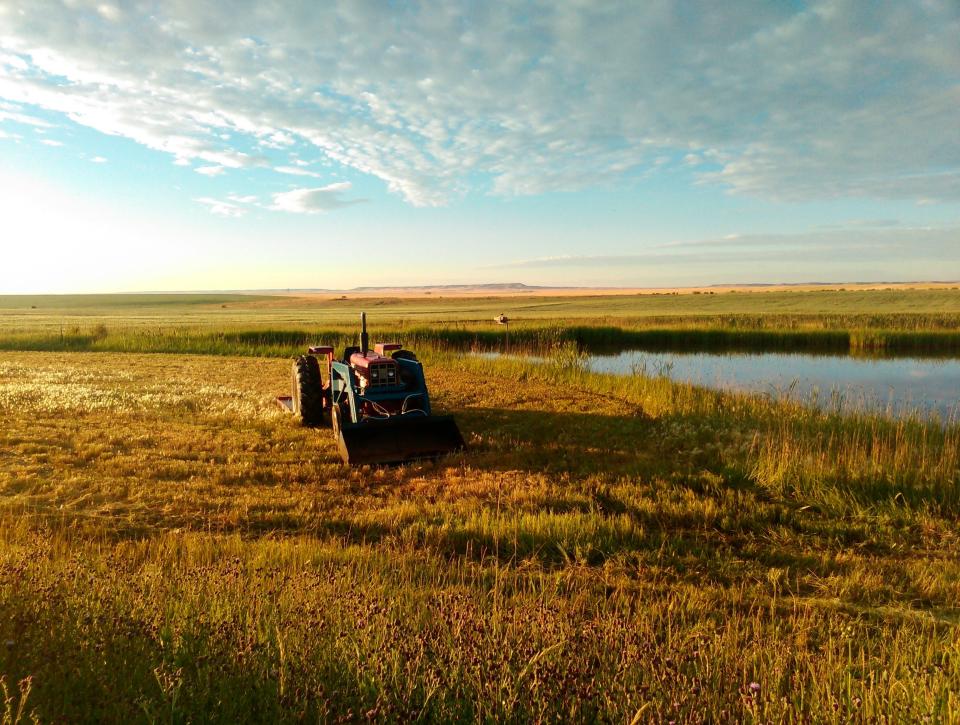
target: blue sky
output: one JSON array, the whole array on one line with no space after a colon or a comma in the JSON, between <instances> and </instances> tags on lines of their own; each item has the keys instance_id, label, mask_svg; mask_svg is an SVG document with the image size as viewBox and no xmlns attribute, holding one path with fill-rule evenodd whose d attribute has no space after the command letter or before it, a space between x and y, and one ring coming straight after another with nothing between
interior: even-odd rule
<instances>
[{"instance_id":1,"label":"blue sky","mask_svg":"<svg viewBox=\"0 0 960 725\"><path fill-rule=\"evenodd\" d=\"M954 0L879 2L514 2L484 3L106 2L30 0L0 3L0 292L41 292L323 287L515 281L543 285L664 286L748 282L956 280L960 272L960 7Z\"/></svg>"}]
</instances>

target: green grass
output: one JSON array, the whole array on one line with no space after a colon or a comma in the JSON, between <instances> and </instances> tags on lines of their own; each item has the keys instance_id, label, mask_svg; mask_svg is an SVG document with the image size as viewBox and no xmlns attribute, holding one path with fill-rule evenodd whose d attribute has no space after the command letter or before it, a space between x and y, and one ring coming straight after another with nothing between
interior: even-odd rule
<instances>
[{"instance_id":1,"label":"green grass","mask_svg":"<svg viewBox=\"0 0 960 725\"><path fill-rule=\"evenodd\" d=\"M590 352L609 353L632 349L659 351L800 351L868 355L902 354L943 355L960 354L960 330L915 331L876 329L841 330L821 329L757 329L729 327L655 327L647 328L556 324L500 326L462 323L448 326L395 326L378 329L373 339L399 340L408 347L469 351L524 351L543 355L558 346L571 344ZM215 331L196 327L138 328L111 328L102 323L87 327L76 326L63 332L32 331L0 333L0 350L83 351L274 356L292 356L313 344L332 344L338 349L357 343L357 331L347 326L314 329L302 328L274 329L225 328Z\"/></svg>"},{"instance_id":2,"label":"green grass","mask_svg":"<svg viewBox=\"0 0 960 725\"><path fill-rule=\"evenodd\" d=\"M502 311L516 321L587 320L610 323L653 318L676 319L729 317L748 320L806 317L810 323L855 319L870 327L890 327L887 321L907 320L926 325L945 324L955 330L960 309L960 289L900 290L864 291L776 291L678 295L651 293L619 296L551 297L521 296L508 297L350 298L345 300L288 296L209 294L0 296L0 321L5 327L52 326L102 322L119 326L182 324L187 321L211 327L227 325L355 325L360 311L369 311L372 324L411 325L439 322L487 322Z\"/></svg>"},{"instance_id":3,"label":"green grass","mask_svg":"<svg viewBox=\"0 0 960 725\"><path fill-rule=\"evenodd\" d=\"M324 341L340 345L356 340L359 311L368 310L373 338L396 337L412 345L481 350L520 349L541 353L560 343L573 342L588 350L609 351L626 349L783 351L796 350L866 354L955 354L960 351L960 291L942 290L771 292L633 296L410 299L332 299L242 295L121 295L24 297L0 296L0 349L81 350L262 355L290 355L305 344ZM491 319L502 310L512 318L508 329L494 324Z\"/></svg>"},{"instance_id":4,"label":"green grass","mask_svg":"<svg viewBox=\"0 0 960 725\"><path fill-rule=\"evenodd\" d=\"M461 355L459 347L487 344L478 333L501 329L463 321L440 327L396 320L390 325L419 342L436 408L456 415L469 451L440 460L379 469L349 469L340 463L330 431L302 429L271 400L289 384L288 352L318 334L352 340L351 322L277 323L270 307L247 329L235 322L217 329L218 306L196 324L169 321L164 331L96 316L60 339L38 328L3 333L6 345L50 345L49 351L0 351L0 682L5 690L0 717L62 721L432 721L785 722L958 722L960 716L960 426L860 414L842 416L755 396L721 393L656 377L589 374L571 340L665 333L630 320L576 327L553 320L519 321L510 334L533 336L525 344L554 343L547 364ZM768 318L753 326L709 318L675 333L778 332ZM914 335L950 332L945 319L891 330ZM790 329L836 337L834 322L808 320Z\"/></svg>"}]
</instances>

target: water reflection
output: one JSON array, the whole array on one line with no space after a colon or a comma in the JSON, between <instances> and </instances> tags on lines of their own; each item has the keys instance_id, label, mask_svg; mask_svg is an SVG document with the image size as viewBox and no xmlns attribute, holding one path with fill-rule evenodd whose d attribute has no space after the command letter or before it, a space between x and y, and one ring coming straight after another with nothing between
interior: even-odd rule
<instances>
[{"instance_id":1,"label":"water reflection","mask_svg":"<svg viewBox=\"0 0 960 725\"><path fill-rule=\"evenodd\" d=\"M865 409L899 415L914 413L946 420L957 416L960 405L960 360L953 358L890 358L874 359L844 356L772 353L756 354L734 353L666 353L634 350L612 355L590 355L587 360L588 369L606 373L661 375L677 380L715 388L766 393L776 397L807 401L824 408L850 411Z\"/></svg>"}]
</instances>

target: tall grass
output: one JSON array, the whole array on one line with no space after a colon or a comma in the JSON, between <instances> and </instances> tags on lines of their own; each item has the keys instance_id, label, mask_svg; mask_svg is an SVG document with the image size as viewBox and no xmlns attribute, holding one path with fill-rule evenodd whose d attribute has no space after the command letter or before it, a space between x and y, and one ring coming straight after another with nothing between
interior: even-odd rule
<instances>
[{"instance_id":1,"label":"tall grass","mask_svg":"<svg viewBox=\"0 0 960 725\"><path fill-rule=\"evenodd\" d=\"M455 325L388 327L375 330L373 339L397 339L413 350L426 347L453 350L528 352L541 355L559 344L571 343L583 350L600 353L634 349L657 351L802 351L841 354L901 354L946 355L960 354L960 331L921 331L801 329L785 330L702 327L655 328L549 324L502 327L460 324ZM110 328L102 322L86 327L75 326L65 332L10 332L0 335L0 350L90 351L271 356L288 356L301 353L311 344L333 344L338 350L358 342L357 330L347 327L315 329L228 328L214 331L189 327L140 328Z\"/></svg>"},{"instance_id":2,"label":"tall grass","mask_svg":"<svg viewBox=\"0 0 960 725\"><path fill-rule=\"evenodd\" d=\"M694 445L694 459L701 463L721 457L728 462L741 459L741 475L781 498L807 505L819 505L840 516L855 507L883 504L932 507L946 515L960 515L960 426L956 421L944 423L907 415L894 419L865 410L847 410L843 414L809 407L801 402L777 401L766 396L720 392L651 375L625 376L588 372L582 357L573 346L557 346L545 365L532 364L522 358L445 360L445 364L463 366L481 377L507 376L518 381L543 380L559 391L576 390L622 399L626 413L638 404L647 415L676 419L681 427L691 426L710 448Z\"/></svg>"},{"instance_id":3,"label":"tall grass","mask_svg":"<svg viewBox=\"0 0 960 725\"><path fill-rule=\"evenodd\" d=\"M2 558L5 566L22 566L28 555L37 561L19 596L40 605L20 628L21 661L50 662L31 693L39 715L103 721L206 719L214 721L360 720L495 721L585 720L716 722L820 721L933 720L950 723L957 715L958 649L947 628L924 622L872 620L802 605L791 595L766 594L766 585L739 584L725 593L691 586L607 585L576 574L576 566L554 574L478 567L463 560L441 560L414 550L392 549L389 560L371 547L342 548L300 539L271 542L174 535L102 548L78 545L70 558L49 556L62 539L55 533L50 544L37 540ZM70 688L57 693L56 672L70 673ZM101 648L107 663L89 655L89 648Z\"/></svg>"}]
</instances>

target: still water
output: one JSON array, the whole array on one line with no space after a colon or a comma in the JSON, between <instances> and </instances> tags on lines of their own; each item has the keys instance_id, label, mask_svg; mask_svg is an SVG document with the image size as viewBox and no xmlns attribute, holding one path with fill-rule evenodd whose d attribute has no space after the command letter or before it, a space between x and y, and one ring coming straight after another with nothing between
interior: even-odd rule
<instances>
[{"instance_id":1,"label":"still water","mask_svg":"<svg viewBox=\"0 0 960 725\"><path fill-rule=\"evenodd\" d=\"M763 393L779 398L788 398L812 403L827 409L882 411L895 415L915 413L944 420L960 418L960 359L900 358L869 359L843 356L771 353L757 354L735 353L661 353L633 350L614 355L590 355L587 360L588 369L599 372L632 374L636 371L651 375L664 375L672 379L709 387Z\"/></svg>"}]
</instances>

